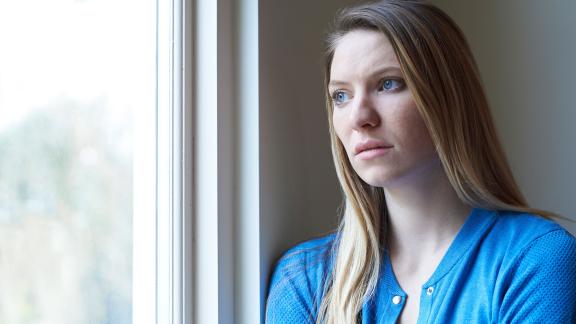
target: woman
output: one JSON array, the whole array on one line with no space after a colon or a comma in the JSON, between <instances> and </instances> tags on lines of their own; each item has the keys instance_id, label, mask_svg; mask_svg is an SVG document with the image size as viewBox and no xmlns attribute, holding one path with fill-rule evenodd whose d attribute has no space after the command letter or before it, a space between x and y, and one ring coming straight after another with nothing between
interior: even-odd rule
<instances>
[{"instance_id":1,"label":"woman","mask_svg":"<svg viewBox=\"0 0 576 324\"><path fill-rule=\"evenodd\" d=\"M555 215L528 207L514 180L498 140L475 62L462 33L452 20L436 7L421 1L387 0L351 8L342 12L328 41L325 69L328 113L334 161L345 198L345 208L341 225L336 234L303 243L288 251L278 263L272 277L265 316L268 323L445 323L576 323L576 239L549 218Z\"/></svg>"}]
</instances>

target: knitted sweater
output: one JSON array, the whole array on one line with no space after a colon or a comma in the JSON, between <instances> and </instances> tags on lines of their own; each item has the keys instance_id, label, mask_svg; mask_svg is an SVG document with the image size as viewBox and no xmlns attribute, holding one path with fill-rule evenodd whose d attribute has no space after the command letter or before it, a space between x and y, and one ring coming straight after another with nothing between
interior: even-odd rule
<instances>
[{"instance_id":1,"label":"knitted sweater","mask_svg":"<svg viewBox=\"0 0 576 324\"><path fill-rule=\"evenodd\" d=\"M576 323L576 239L556 223L534 215L475 209L470 214L435 271L422 288L418 323ZM332 270L334 234L305 242L289 250L278 262L271 279L266 308L266 323L315 323L327 280ZM406 294L399 285L394 274L387 253L383 257L380 275L374 295L364 303L361 312L361 323L396 323L405 303Z\"/></svg>"}]
</instances>

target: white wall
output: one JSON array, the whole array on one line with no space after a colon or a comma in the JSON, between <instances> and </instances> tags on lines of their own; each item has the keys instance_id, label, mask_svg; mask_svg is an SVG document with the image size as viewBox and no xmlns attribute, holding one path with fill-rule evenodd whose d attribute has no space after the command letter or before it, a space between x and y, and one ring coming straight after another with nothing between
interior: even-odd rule
<instances>
[{"instance_id":1,"label":"white wall","mask_svg":"<svg viewBox=\"0 0 576 324\"><path fill-rule=\"evenodd\" d=\"M506 1L488 0L481 1L467 0L436 0L435 3L448 12L463 29L476 56L491 103L493 112L502 141L518 181L531 205L553 211L576 220L576 143L576 106L574 102L576 90L576 20L572 17L576 11L576 2L564 0L510 0ZM576 223L563 222L569 230L576 234Z\"/></svg>"}]
</instances>

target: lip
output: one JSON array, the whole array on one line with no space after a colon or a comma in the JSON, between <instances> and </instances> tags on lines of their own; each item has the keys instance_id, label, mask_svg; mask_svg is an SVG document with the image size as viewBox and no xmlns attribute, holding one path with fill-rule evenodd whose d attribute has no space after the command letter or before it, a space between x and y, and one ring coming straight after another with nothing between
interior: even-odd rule
<instances>
[{"instance_id":1,"label":"lip","mask_svg":"<svg viewBox=\"0 0 576 324\"><path fill-rule=\"evenodd\" d=\"M370 159L376 157L381 156L389 152L393 146L385 142L373 139L369 139L362 142L355 146L354 151L355 155L359 158L364 159Z\"/></svg>"}]
</instances>

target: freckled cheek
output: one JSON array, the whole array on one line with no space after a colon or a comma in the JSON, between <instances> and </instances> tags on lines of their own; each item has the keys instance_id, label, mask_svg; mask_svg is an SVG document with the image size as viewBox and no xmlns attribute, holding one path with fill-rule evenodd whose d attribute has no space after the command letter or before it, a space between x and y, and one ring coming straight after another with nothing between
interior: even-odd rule
<instances>
[{"instance_id":1,"label":"freckled cheek","mask_svg":"<svg viewBox=\"0 0 576 324\"><path fill-rule=\"evenodd\" d=\"M333 116L332 121L334 129L335 132L340 141L343 145L347 153L349 152L348 142L349 138L349 131L347 130L347 126L344 120L343 119L344 116L339 116L334 113Z\"/></svg>"},{"instance_id":2,"label":"freckled cheek","mask_svg":"<svg viewBox=\"0 0 576 324\"><path fill-rule=\"evenodd\" d=\"M414 147L418 151L422 154L426 154L429 152L435 151L435 149L427 128L425 124L416 107L414 109L410 114L406 114L402 123L404 125L402 128L405 133L405 138L410 142L410 146Z\"/></svg>"}]
</instances>

